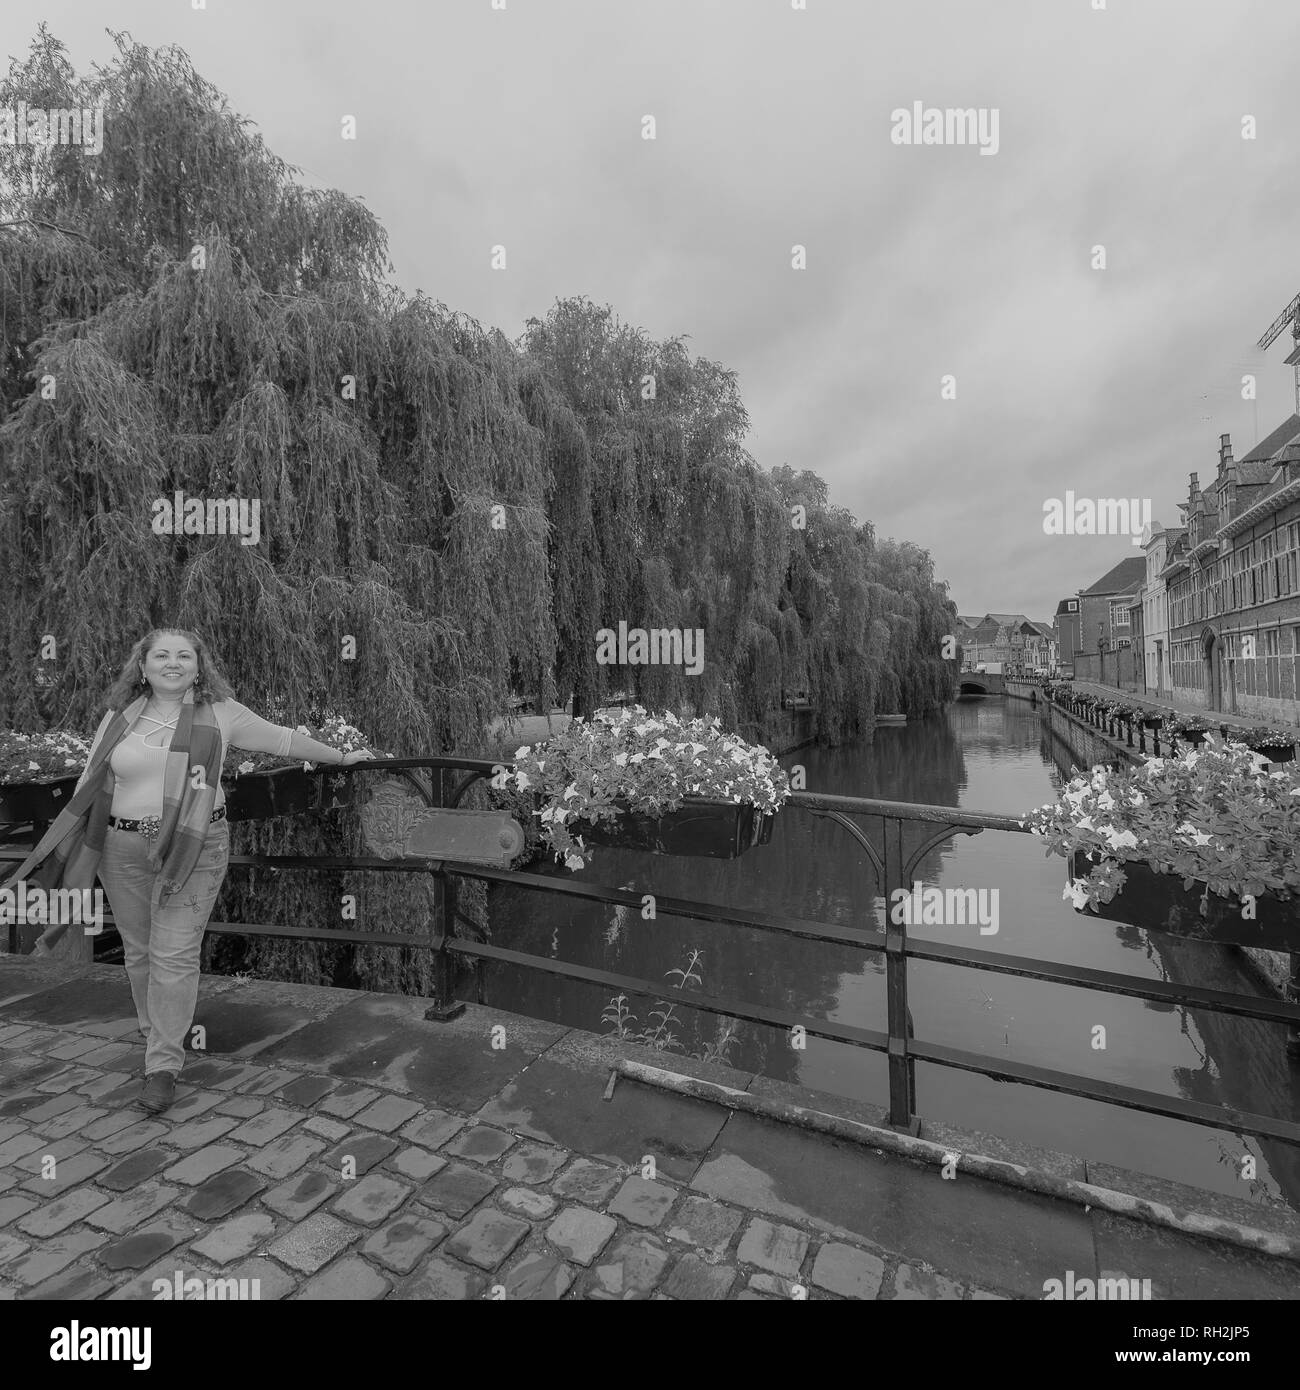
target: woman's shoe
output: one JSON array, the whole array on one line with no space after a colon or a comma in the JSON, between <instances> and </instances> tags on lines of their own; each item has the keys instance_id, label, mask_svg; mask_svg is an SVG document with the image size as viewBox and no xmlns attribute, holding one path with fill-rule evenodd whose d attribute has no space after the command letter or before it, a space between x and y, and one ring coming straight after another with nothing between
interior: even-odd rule
<instances>
[{"instance_id":1,"label":"woman's shoe","mask_svg":"<svg viewBox=\"0 0 1300 1390\"><path fill-rule=\"evenodd\" d=\"M174 1099L176 1075L170 1072L158 1071L147 1075L144 1087L136 1104L150 1114L158 1114L170 1107Z\"/></svg>"}]
</instances>

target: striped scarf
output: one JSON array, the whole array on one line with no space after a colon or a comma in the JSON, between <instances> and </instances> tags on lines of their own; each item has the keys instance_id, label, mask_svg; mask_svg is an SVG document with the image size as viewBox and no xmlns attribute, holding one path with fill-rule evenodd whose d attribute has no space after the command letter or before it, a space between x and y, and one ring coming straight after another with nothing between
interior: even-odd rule
<instances>
[{"instance_id":1,"label":"striped scarf","mask_svg":"<svg viewBox=\"0 0 1300 1390\"><path fill-rule=\"evenodd\" d=\"M151 846L149 864L163 876L159 907L182 891L206 841L220 778L222 753L222 737L209 703L195 704L192 687L185 695L165 763L163 808L159 833ZM112 716L79 788L32 851L5 883L21 880L35 865L41 865L33 880L45 888L92 889L106 837L115 781L109 762L113 750L130 729L147 704L148 694L140 696ZM67 922L53 926L40 938L46 950L64 934Z\"/></svg>"}]
</instances>

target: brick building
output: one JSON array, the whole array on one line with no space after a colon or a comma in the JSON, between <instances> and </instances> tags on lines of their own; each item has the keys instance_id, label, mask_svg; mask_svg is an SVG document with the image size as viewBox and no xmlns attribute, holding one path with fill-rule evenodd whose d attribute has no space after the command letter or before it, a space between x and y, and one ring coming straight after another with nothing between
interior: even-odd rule
<instances>
[{"instance_id":1,"label":"brick building","mask_svg":"<svg viewBox=\"0 0 1300 1390\"><path fill-rule=\"evenodd\" d=\"M1080 604L1077 596L1059 600L1054 620L1056 639L1058 669L1064 669L1068 674L1073 674L1074 655L1080 648L1079 616Z\"/></svg>"},{"instance_id":2,"label":"brick building","mask_svg":"<svg viewBox=\"0 0 1300 1390\"><path fill-rule=\"evenodd\" d=\"M1076 594L1079 604L1076 646L1072 656L1075 679L1120 685L1133 680L1131 607L1140 600L1139 591L1145 578L1147 560L1142 556L1128 556L1092 585ZM1062 660L1070 661L1063 649Z\"/></svg>"},{"instance_id":3,"label":"brick building","mask_svg":"<svg viewBox=\"0 0 1300 1390\"><path fill-rule=\"evenodd\" d=\"M1295 414L1238 462L1233 459L1230 435L1221 435L1217 478L1202 492L1196 472L1191 474L1188 501L1181 506L1187 532L1172 548L1161 576L1166 586L1173 697L1211 710L1300 724L1300 502L1300 414Z\"/></svg>"},{"instance_id":4,"label":"brick building","mask_svg":"<svg viewBox=\"0 0 1300 1390\"><path fill-rule=\"evenodd\" d=\"M982 618L958 616L957 636L963 652L963 667L971 670L980 664L994 662L1003 664L1005 674L1019 674L1039 667L1048 668L1053 663L1055 638L1053 630L1049 625L1035 622L1022 614L987 613Z\"/></svg>"},{"instance_id":5,"label":"brick building","mask_svg":"<svg viewBox=\"0 0 1300 1390\"><path fill-rule=\"evenodd\" d=\"M1171 550L1186 532L1181 528L1165 528L1154 521L1143 534L1143 548L1146 559L1146 578L1140 591L1141 605L1143 670L1138 688L1161 699L1168 698L1170 693L1168 617L1167 593L1163 573L1170 559Z\"/></svg>"}]
</instances>

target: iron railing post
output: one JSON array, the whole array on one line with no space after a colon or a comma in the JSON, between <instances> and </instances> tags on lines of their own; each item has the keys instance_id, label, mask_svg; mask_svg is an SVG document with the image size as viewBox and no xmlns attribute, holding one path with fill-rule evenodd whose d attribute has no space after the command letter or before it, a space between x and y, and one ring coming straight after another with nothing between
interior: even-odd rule
<instances>
[{"instance_id":1,"label":"iron railing post","mask_svg":"<svg viewBox=\"0 0 1300 1390\"><path fill-rule=\"evenodd\" d=\"M447 905L448 887L446 875L440 867L432 870L434 891L433 926L431 949L432 992L430 1006L424 1013L424 1019L432 1021L450 1021L464 1012L465 1004L454 999L454 960L444 944L452 926Z\"/></svg>"},{"instance_id":2,"label":"iron railing post","mask_svg":"<svg viewBox=\"0 0 1300 1390\"><path fill-rule=\"evenodd\" d=\"M908 1043L912 1033L912 1021L908 1006L905 921L894 921L895 889L910 894L910 885L903 882L903 821L896 817L886 817L884 821L885 956L888 1040L889 1124L914 1134L919 1134L919 1121L915 1115L915 1089L914 1062L910 1055Z\"/></svg>"}]
</instances>

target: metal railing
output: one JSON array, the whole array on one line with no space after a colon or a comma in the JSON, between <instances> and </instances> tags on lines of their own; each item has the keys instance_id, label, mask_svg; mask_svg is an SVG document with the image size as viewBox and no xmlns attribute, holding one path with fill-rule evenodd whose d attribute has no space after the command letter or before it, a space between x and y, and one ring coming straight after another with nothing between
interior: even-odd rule
<instances>
[{"instance_id":1,"label":"metal railing","mask_svg":"<svg viewBox=\"0 0 1300 1390\"><path fill-rule=\"evenodd\" d=\"M845 831L868 857L879 891L862 895L864 922L847 926L656 894L656 915L731 924L885 956L886 1032L716 994L692 993L680 1001L692 1009L859 1047L886 1055L890 1125L915 1134L919 1128L915 1102L915 1065L923 1062L1246 1135L1300 1146L1300 1122L1250 1113L917 1039L909 1007L908 961L929 961L1285 1025L1300 1039L1300 1002L1272 1000L970 947L913 939L889 907L899 889L910 895L923 856L954 835L1030 832L1014 817L966 809L796 791L779 814L806 814L827 819ZM641 909L641 893L576 881L566 870L542 872L433 859L387 859L376 856L295 856L231 855L229 867L418 873L431 875L435 889L431 928L421 935L259 923L209 922L208 932L424 949L432 952L434 988L426 1018L450 1019L465 1007L453 998L454 962L494 961L651 998L662 996L662 983L565 962L455 935L457 922L473 923L457 907L456 882L461 879L514 886L576 899ZM509 763L474 758L437 757L382 760L329 769L329 775L364 776L371 771L397 774L407 780L428 806L457 807L473 785ZM864 832L861 821L880 822L879 845ZM904 829L920 827L920 843L905 844ZM883 931L876 925L876 897L885 903ZM22 860L24 851L0 850L0 860ZM412 774L421 770L438 774L427 781Z\"/></svg>"},{"instance_id":2,"label":"metal railing","mask_svg":"<svg viewBox=\"0 0 1300 1390\"><path fill-rule=\"evenodd\" d=\"M1161 731L1166 730L1166 744L1170 756L1177 756L1180 742L1190 746L1203 740L1204 732L1195 737L1185 733L1181 736L1168 730L1170 721L1180 718L1178 712L1151 706L1139 707L1139 716L1117 714L1107 709L1109 702L1101 697L1058 689L1044 689L1045 698L1114 740L1125 739L1126 745L1140 753L1147 753L1146 734L1151 733L1153 755L1161 756ZM1199 716L1209 732L1218 732L1225 742L1234 734L1241 734L1245 726L1223 722L1215 723L1212 710ZM1122 692L1118 692L1113 702L1123 704ZM1286 744L1294 755L1295 747ZM1153 722L1149 731L1146 720Z\"/></svg>"}]
</instances>

